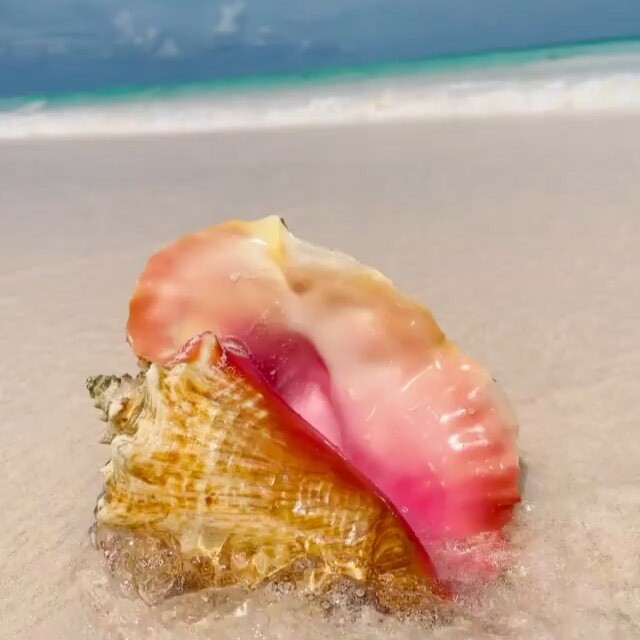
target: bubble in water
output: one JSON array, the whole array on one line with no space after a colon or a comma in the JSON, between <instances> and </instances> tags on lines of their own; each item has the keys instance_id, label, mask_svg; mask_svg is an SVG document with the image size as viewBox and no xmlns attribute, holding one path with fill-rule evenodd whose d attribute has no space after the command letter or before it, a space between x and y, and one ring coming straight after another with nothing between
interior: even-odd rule
<instances>
[{"instance_id":1,"label":"bubble in water","mask_svg":"<svg viewBox=\"0 0 640 640\"><path fill-rule=\"evenodd\" d=\"M183 588L182 577L182 560L178 546L174 539L169 536L164 536L142 532L118 531L98 526L93 532L92 536L95 546L103 551L109 572L113 577L118 589L123 596L133 598L137 593L148 606L156 604L170 596L182 593Z\"/></svg>"}]
</instances>

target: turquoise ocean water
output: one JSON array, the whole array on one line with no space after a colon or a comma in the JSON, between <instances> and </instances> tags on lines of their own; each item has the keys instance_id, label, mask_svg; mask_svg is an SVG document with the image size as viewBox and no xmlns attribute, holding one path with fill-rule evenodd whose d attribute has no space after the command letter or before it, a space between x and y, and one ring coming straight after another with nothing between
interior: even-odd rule
<instances>
[{"instance_id":1,"label":"turquoise ocean water","mask_svg":"<svg viewBox=\"0 0 640 640\"><path fill-rule=\"evenodd\" d=\"M442 117L472 117L568 111L640 111L640 39L583 42L574 45L503 51L356 67L331 68L304 73L251 76L187 84L124 87L94 92L61 94L39 94L0 100L0 138L151 134L315 125Z\"/></svg>"}]
</instances>

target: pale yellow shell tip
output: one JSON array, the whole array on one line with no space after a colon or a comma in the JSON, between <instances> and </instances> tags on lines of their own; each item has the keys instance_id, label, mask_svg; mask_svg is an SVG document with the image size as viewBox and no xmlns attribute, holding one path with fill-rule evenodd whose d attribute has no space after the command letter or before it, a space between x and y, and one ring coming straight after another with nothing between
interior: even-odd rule
<instances>
[{"instance_id":1,"label":"pale yellow shell tip","mask_svg":"<svg viewBox=\"0 0 640 640\"><path fill-rule=\"evenodd\" d=\"M275 215L271 215L251 222L243 223L247 233L263 241L274 258L279 259L283 257L285 235L289 233L283 219L279 216Z\"/></svg>"}]
</instances>

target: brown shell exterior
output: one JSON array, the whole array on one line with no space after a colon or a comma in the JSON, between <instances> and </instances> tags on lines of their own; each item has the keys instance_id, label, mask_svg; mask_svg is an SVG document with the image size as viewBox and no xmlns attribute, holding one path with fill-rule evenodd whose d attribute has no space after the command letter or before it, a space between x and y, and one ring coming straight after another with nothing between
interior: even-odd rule
<instances>
[{"instance_id":1,"label":"brown shell exterior","mask_svg":"<svg viewBox=\"0 0 640 640\"><path fill-rule=\"evenodd\" d=\"M433 603L435 586L425 559L396 515L356 477L344 472L345 462L320 444L295 432L260 392L230 367L212 366L202 360L163 367L152 365L136 385L117 397L118 406L110 412L110 427L116 434L111 442L112 458L104 469L105 490L96 507L97 526L174 538L181 557L179 581L188 589L240 585L252 588L284 577L294 580L315 594L346 578L369 588L382 608L395 611Z\"/></svg>"}]
</instances>

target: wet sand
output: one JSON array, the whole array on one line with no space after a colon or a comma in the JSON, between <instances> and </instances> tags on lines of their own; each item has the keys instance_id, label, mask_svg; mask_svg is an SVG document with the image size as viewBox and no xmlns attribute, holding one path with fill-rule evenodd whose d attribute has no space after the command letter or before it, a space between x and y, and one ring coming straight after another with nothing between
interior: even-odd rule
<instances>
[{"instance_id":1,"label":"wet sand","mask_svg":"<svg viewBox=\"0 0 640 640\"><path fill-rule=\"evenodd\" d=\"M519 556L514 571L462 619L429 632L366 614L335 632L350 638L501 638L630 638L640 634L640 424L636 410L640 377L640 116L558 119L554 118L407 124L140 139L0 144L0 356L3 368L0 396L2 445L0 449L0 638L24 639L104 637L144 638L149 624L161 638L161 615L115 599L101 584L97 558L84 548L108 448L98 443L102 429L83 384L87 375L133 370L135 363L123 339L127 305L134 281L150 253L178 235L230 217L254 218L277 212L298 236L348 252L393 277L398 285L427 303L449 336L488 366L506 391L520 419L521 454L527 467L524 498L515 535ZM205 620L194 637L322 638L331 633L327 624L279 602L228 620Z\"/></svg>"}]
</instances>

